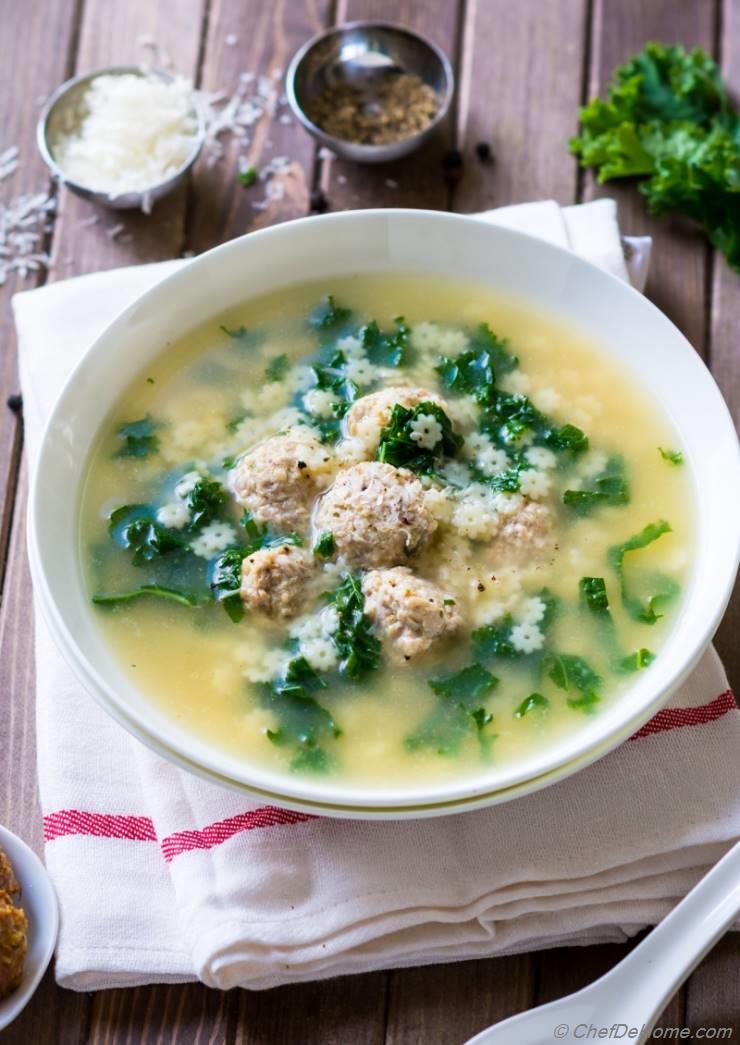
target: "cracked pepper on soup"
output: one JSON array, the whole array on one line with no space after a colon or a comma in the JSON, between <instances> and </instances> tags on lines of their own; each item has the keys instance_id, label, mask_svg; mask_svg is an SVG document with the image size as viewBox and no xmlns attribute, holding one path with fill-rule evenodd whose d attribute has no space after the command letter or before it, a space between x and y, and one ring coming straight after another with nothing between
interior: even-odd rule
<instances>
[{"instance_id":1,"label":"cracked pepper on soup","mask_svg":"<svg viewBox=\"0 0 740 1045\"><path fill-rule=\"evenodd\" d=\"M392 273L356 276L293 288L243 305L169 345L121 398L91 458L83 497L81 539L90 595L104 635L150 700L187 731L248 761L297 773L332 774L367 783L439 780L511 763L582 728L658 657L687 573L691 543L690 488L676 434L630 373L577 330L520 302L500 300L484 288Z\"/></svg>"}]
</instances>

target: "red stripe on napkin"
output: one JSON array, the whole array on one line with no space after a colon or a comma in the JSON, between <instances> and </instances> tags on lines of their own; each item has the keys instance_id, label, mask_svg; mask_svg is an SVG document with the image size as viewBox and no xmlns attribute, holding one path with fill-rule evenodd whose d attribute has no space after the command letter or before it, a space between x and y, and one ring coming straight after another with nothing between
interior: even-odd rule
<instances>
[{"instance_id":1,"label":"red stripe on napkin","mask_svg":"<svg viewBox=\"0 0 740 1045\"><path fill-rule=\"evenodd\" d=\"M313 815L266 806L208 825L204 828L177 832L161 840L161 850L167 863L177 856L193 850L207 850L219 845L243 831L292 825L315 819ZM81 835L138 841L157 842L153 821L146 816L102 814L76 810L62 810L43 816L45 842L69 835ZM628 739L637 740L658 733L686 727L707 724L738 708L731 690L727 690L706 704L688 708L670 708L661 710Z\"/></svg>"},{"instance_id":2,"label":"red stripe on napkin","mask_svg":"<svg viewBox=\"0 0 740 1045\"><path fill-rule=\"evenodd\" d=\"M44 839L48 842L60 837L71 835L82 835L139 841L158 841L152 819L142 816L104 814L75 810L62 810L47 815L43 817Z\"/></svg>"},{"instance_id":3,"label":"red stripe on napkin","mask_svg":"<svg viewBox=\"0 0 740 1045\"><path fill-rule=\"evenodd\" d=\"M715 721L731 711L739 710L732 691L728 689L709 703L695 707L685 708L667 708L660 711L628 739L637 740L656 733L683 727L700 725Z\"/></svg>"},{"instance_id":4,"label":"red stripe on napkin","mask_svg":"<svg viewBox=\"0 0 740 1045\"><path fill-rule=\"evenodd\" d=\"M295 824L315 819L313 815L268 806L240 814L196 830L188 830L177 832L163 839L161 845L162 852L167 863L180 854L197 849L210 849L226 841L235 835L244 831Z\"/></svg>"}]
</instances>

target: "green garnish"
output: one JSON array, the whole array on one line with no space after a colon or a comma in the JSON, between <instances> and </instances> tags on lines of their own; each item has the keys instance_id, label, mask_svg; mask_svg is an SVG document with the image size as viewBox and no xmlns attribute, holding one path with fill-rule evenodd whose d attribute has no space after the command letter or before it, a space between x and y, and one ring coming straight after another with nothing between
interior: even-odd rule
<instances>
[{"instance_id":1,"label":"green garnish","mask_svg":"<svg viewBox=\"0 0 740 1045\"><path fill-rule=\"evenodd\" d=\"M213 599L222 605L230 618L234 623L238 623L244 616L244 605L240 595L241 585L241 571L242 561L249 552L245 549L239 548L229 548L216 558L211 565L209 583Z\"/></svg>"},{"instance_id":2,"label":"green garnish","mask_svg":"<svg viewBox=\"0 0 740 1045\"><path fill-rule=\"evenodd\" d=\"M123 506L113 511L109 518L109 531L115 542L121 547L133 551L132 560L133 565L140 566L183 546L183 541L178 532L163 526L157 521L155 509L150 504L135 504Z\"/></svg>"},{"instance_id":3,"label":"green garnish","mask_svg":"<svg viewBox=\"0 0 740 1045\"><path fill-rule=\"evenodd\" d=\"M405 467L419 474L429 474L435 472L441 457L455 457L465 441L463 437L455 432L445 411L436 403L425 401L410 409L398 404L394 405L389 422L381 431L379 443L376 453L376 459L398 467ZM414 438L414 424L421 416L430 416L439 424L441 431L440 438L433 448L422 447Z\"/></svg>"},{"instance_id":4,"label":"green garnish","mask_svg":"<svg viewBox=\"0 0 740 1045\"><path fill-rule=\"evenodd\" d=\"M655 659L655 654L648 649L644 648L640 649L629 655L621 659L615 666L617 671L621 673L630 673L642 670L650 665Z\"/></svg>"},{"instance_id":5,"label":"green garnish","mask_svg":"<svg viewBox=\"0 0 740 1045\"><path fill-rule=\"evenodd\" d=\"M593 613L601 616L609 614L610 610L607 592L604 578L598 577L583 577L579 582L579 588L582 600L588 609Z\"/></svg>"},{"instance_id":6,"label":"green garnish","mask_svg":"<svg viewBox=\"0 0 740 1045\"><path fill-rule=\"evenodd\" d=\"M608 558L620 581L622 602L627 613L636 620L652 625L663 615L655 611L656 607L664 604L676 596L681 587L673 579L662 574L650 574L646 580L654 589L651 594L643 596L634 593L628 588L624 568L624 559L626 554L643 549L671 530L670 524L663 519L655 523L649 524L641 531L631 537L621 545L611 547L608 551Z\"/></svg>"},{"instance_id":7,"label":"green garnish","mask_svg":"<svg viewBox=\"0 0 740 1045\"><path fill-rule=\"evenodd\" d=\"M549 677L555 685L569 693L578 692L579 696L568 697L568 705L574 708L588 709L600 700L597 691L601 685L603 680L593 669L585 659L577 655L551 653L545 663L545 669Z\"/></svg>"},{"instance_id":8,"label":"green garnish","mask_svg":"<svg viewBox=\"0 0 740 1045\"><path fill-rule=\"evenodd\" d=\"M338 588L326 595L327 601L335 607L339 616L339 626L332 637L340 657L339 670L342 675L354 681L360 681L379 667L381 654L381 644L372 632L369 618L364 615L364 596L359 575L347 573Z\"/></svg>"},{"instance_id":9,"label":"green garnish","mask_svg":"<svg viewBox=\"0 0 740 1045\"><path fill-rule=\"evenodd\" d=\"M456 605L456 600L452 598L444 598L443 601L443 605L447 606L451 606Z\"/></svg>"},{"instance_id":10,"label":"green garnish","mask_svg":"<svg viewBox=\"0 0 740 1045\"><path fill-rule=\"evenodd\" d=\"M187 528L192 531L197 529L214 519L220 508L227 500L227 492L219 481L202 477L197 480L192 489L182 501L190 511L190 521Z\"/></svg>"},{"instance_id":11,"label":"green garnish","mask_svg":"<svg viewBox=\"0 0 740 1045\"><path fill-rule=\"evenodd\" d=\"M471 702L480 701L492 691L498 683L498 679L479 663L475 663L459 671L448 675L430 679L429 686L437 695L460 701L467 705Z\"/></svg>"},{"instance_id":12,"label":"green garnish","mask_svg":"<svg viewBox=\"0 0 740 1045\"><path fill-rule=\"evenodd\" d=\"M248 335L247 328L243 325L241 325L237 328L230 329L224 325L220 325L220 329L230 337L230 338L243 341L247 339Z\"/></svg>"},{"instance_id":13,"label":"green garnish","mask_svg":"<svg viewBox=\"0 0 740 1045\"><path fill-rule=\"evenodd\" d=\"M483 753L487 752L494 737L484 732L494 717L480 702L491 693L498 683L498 679L477 662L455 673L429 680L429 685L439 698L438 704L416 730L406 738L405 745L410 752L431 746L439 755L453 755L467 736L474 730L479 740Z\"/></svg>"},{"instance_id":14,"label":"green garnish","mask_svg":"<svg viewBox=\"0 0 740 1045\"><path fill-rule=\"evenodd\" d=\"M313 552L317 557L324 558L329 558L334 554L336 547L334 536L331 531L323 531L318 536L313 547Z\"/></svg>"},{"instance_id":15,"label":"green garnish","mask_svg":"<svg viewBox=\"0 0 740 1045\"><path fill-rule=\"evenodd\" d=\"M391 334L381 331L376 321L372 321L365 326L362 331L362 343L369 361L376 366L395 367L406 365L411 361L411 349L409 343L410 328L405 323L403 317L395 318L396 330Z\"/></svg>"},{"instance_id":16,"label":"green garnish","mask_svg":"<svg viewBox=\"0 0 740 1045\"><path fill-rule=\"evenodd\" d=\"M148 415L142 419L121 425L115 434L123 443L116 452L114 456L119 457L130 457L143 458L157 452L159 448L159 438L155 433L161 427Z\"/></svg>"},{"instance_id":17,"label":"green garnish","mask_svg":"<svg viewBox=\"0 0 740 1045\"><path fill-rule=\"evenodd\" d=\"M341 731L328 710L319 703L313 694L327 687L326 683L302 656L289 660L281 678L260 687L261 703L274 712L279 722L277 730L267 730L268 739L277 746L293 745L296 751L291 763L291 769L325 771L330 767L330 758L320 743L336 739L341 735Z\"/></svg>"},{"instance_id":18,"label":"green garnish","mask_svg":"<svg viewBox=\"0 0 740 1045\"><path fill-rule=\"evenodd\" d=\"M92 598L93 603L100 605L112 605L117 603L130 601L146 595L166 599L188 607L197 607L202 605L203 601L199 596L154 584L145 584L135 589L124 592L114 593L97 593Z\"/></svg>"},{"instance_id":19,"label":"green garnish","mask_svg":"<svg viewBox=\"0 0 740 1045\"><path fill-rule=\"evenodd\" d=\"M223 458L221 465L222 468L227 471L232 469L236 463L237 458L233 454Z\"/></svg>"},{"instance_id":20,"label":"green garnish","mask_svg":"<svg viewBox=\"0 0 740 1045\"><path fill-rule=\"evenodd\" d=\"M580 111L581 135L570 142L571 151L577 155L582 165L596 168L599 180L636 176L644 178L639 187L654 215L678 210L703 226L711 242L725 255L731 267L740 271L740 194L737 187L740 168L740 117L731 104L717 64L699 47L688 54L682 47L651 42L637 55L616 69L606 101L596 98Z\"/></svg>"},{"instance_id":21,"label":"green garnish","mask_svg":"<svg viewBox=\"0 0 740 1045\"><path fill-rule=\"evenodd\" d=\"M525 698L513 713L514 718L519 719L534 711L546 712L549 708L550 702L546 697L537 692L534 692Z\"/></svg>"},{"instance_id":22,"label":"green garnish","mask_svg":"<svg viewBox=\"0 0 740 1045\"><path fill-rule=\"evenodd\" d=\"M239 524L244 528L247 540L245 554L249 554L266 547L275 547L286 544L298 546L302 546L303 542L302 536L294 531L284 534L278 534L271 530L269 526L258 523L248 511L244 511Z\"/></svg>"},{"instance_id":23,"label":"green garnish","mask_svg":"<svg viewBox=\"0 0 740 1045\"><path fill-rule=\"evenodd\" d=\"M630 487L626 477L624 460L621 455L611 455L603 471L591 479L579 490L566 490L563 495L563 503L581 517L589 515L595 508L606 506L618 507L630 502Z\"/></svg>"},{"instance_id":24,"label":"green garnish","mask_svg":"<svg viewBox=\"0 0 740 1045\"><path fill-rule=\"evenodd\" d=\"M151 377L147 377L146 379L146 383L153 384L155 384L155 379Z\"/></svg>"},{"instance_id":25,"label":"green garnish","mask_svg":"<svg viewBox=\"0 0 740 1045\"><path fill-rule=\"evenodd\" d=\"M249 166L243 170L242 170L237 173L237 179L240 185L248 188L255 184L258 176L257 170L255 166Z\"/></svg>"},{"instance_id":26,"label":"green garnish","mask_svg":"<svg viewBox=\"0 0 740 1045\"><path fill-rule=\"evenodd\" d=\"M356 383L346 377L344 370L347 359L341 351L332 351L327 361L323 363L317 363L312 366L316 388L330 392L336 400L332 413L333 417L320 419L307 414L307 421L318 430L322 442L333 442L339 437L342 418L360 393Z\"/></svg>"},{"instance_id":27,"label":"green garnish","mask_svg":"<svg viewBox=\"0 0 740 1045\"><path fill-rule=\"evenodd\" d=\"M435 368L444 387L456 393L469 395L482 403L487 401L496 381L497 374L505 374L518 367L518 359L508 351L508 341L499 338L492 332L487 324L483 323L477 329L470 339L471 347L454 357L440 357Z\"/></svg>"},{"instance_id":28,"label":"green garnish","mask_svg":"<svg viewBox=\"0 0 740 1045\"><path fill-rule=\"evenodd\" d=\"M679 465L683 464L684 458L682 452L658 447L658 450L662 458L666 461L674 465Z\"/></svg>"},{"instance_id":29,"label":"green garnish","mask_svg":"<svg viewBox=\"0 0 740 1045\"><path fill-rule=\"evenodd\" d=\"M267 366L265 370L265 381L272 383L282 381L290 369L291 365L289 358L286 354L281 354L272 359Z\"/></svg>"},{"instance_id":30,"label":"green garnish","mask_svg":"<svg viewBox=\"0 0 740 1045\"><path fill-rule=\"evenodd\" d=\"M314 310L309 317L309 325L315 329L324 332L333 332L345 325L352 316L352 310L336 305L333 295L327 295Z\"/></svg>"}]
</instances>

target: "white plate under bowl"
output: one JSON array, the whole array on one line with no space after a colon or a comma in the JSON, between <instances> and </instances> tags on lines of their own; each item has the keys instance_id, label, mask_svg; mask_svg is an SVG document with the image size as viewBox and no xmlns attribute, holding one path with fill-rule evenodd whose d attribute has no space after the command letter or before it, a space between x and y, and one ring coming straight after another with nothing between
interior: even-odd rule
<instances>
[{"instance_id":1,"label":"white plate under bowl","mask_svg":"<svg viewBox=\"0 0 740 1045\"><path fill-rule=\"evenodd\" d=\"M736 436L725 404L708 370L677 328L644 297L619 280L566 251L529 236L458 215L410 210L345 212L292 222L243 237L201 256L153 288L117 318L86 354L66 385L46 429L31 492L29 526L32 571L40 605L62 651L89 691L122 725L158 753L218 783L282 804L337 815L392 817L435 815L501 800L539 788L602 756L656 712L688 672L712 637L728 600L737 566L739 544L740 463ZM573 323L623 362L677 428L694 488L696 524L695 564L674 624L654 664L620 696L574 734L509 766L483 766L478 774L440 783L369 787L331 777L308 777L258 766L201 740L165 716L137 687L102 638L84 586L77 550L78 510L86 459L122 390L176 337L252 297L310 279L327 281L354 273L386 271L424 273L481 283Z\"/></svg>"},{"instance_id":2,"label":"white plate under bowl","mask_svg":"<svg viewBox=\"0 0 740 1045\"><path fill-rule=\"evenodd\" d=\"M8 856L22 890L21 905L26 913L28 921L28 949L25 962L22 982L17 990L0 1002L0 1032L9 1025L23 1010L38 986L48 966L54 950L58 932L59 918L57 898L43 863L27 845L7 829L0 827L0 847Z\"/></svg>"}]
</instances>

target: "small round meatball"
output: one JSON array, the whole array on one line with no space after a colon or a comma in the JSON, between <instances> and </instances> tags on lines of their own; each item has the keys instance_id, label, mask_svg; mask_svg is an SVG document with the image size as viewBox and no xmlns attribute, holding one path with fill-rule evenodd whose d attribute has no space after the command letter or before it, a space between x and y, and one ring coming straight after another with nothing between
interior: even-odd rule
<instances>
[{"instance_id":1,"label":"small round meatball","mask_svg":"<svg viewBox=\"0 0 740 1045\"><path fill-rule=\"evenodd\" d=\"M302 607L305 598L307 586L313 571L312 557L305 549L286 544L261 549L246 557L242 563L241 598L249 608L261 612L271 619L288 619L296 615Z\"/></svg>"},{"instance_id":2,"label":"small round meatball","mask_svg":"<svg viewBox=\"0 0 740 1045\"><path fill-rule=\"evenodd\" d=\"M309 520L311 505L317 493L327 485L332 475L332 456L326 447L310 436L303 437L290 432L267 439L253 448L240 458L230 475L230 483L235 499L261 523L269 523L284 531L294 530L305 531Z\"/></svg>"},{"instance_id":3,"label":"small round meatball","mask_svg":"<svg viewBox=\"0 0 740 1045\"><path fill-rule=\"evenodd\" d=\"M20 891L20 887L9 859L4 851L0 848L0 891L5 891L12 894Z\"/></svg>"},{"instance_id":4,"label":"small round meatball","mask_svg":"<svg viewBox=\"0 0 740 1045\"><path fill-rule=\"evenodd\" d=\"M504 517L491 547L497 563L510 564L522 563L528 560L543 558L554 549L552 532L553 528L553 520L551 510L541 503L525 498L522 505L511 515Z\"/></svg>"},{"instance_id":5,"label":"small round meatball","mask_svg":"<svg viewBox=\"0 0 740 1045\"><path fill-rule=\"evenodd\" d=\"M330 531L333 535L337 553L352 566L368 568L403 564L426 544L438 525L427 503L425 491L418 479L408 469L399 469L385 463L373 461L358 464L341 472L333 484L321 498L315 513L314 523L316 531Z\"/></svg>"},{"instance_id":6,"label":"small round meatball","mask_svg":"<svg viewBox=\"0 0 740 1045\"><path fill-rule=\"evenodd\" d=\"M0 1000L8 996L19 987L22 980L23 969L27 948L27 919L22 909L14 905L9 892L0 889Z\"/></svg>"},{"instance_id":7,"label":"small round meatball","mask_svg":"<svg viewBox=\"0 0 740 1045\"><path fill-rule=\"evenodd\" d=\"M461 615L444 591L435 584L417 577L405 566L389 569L375 570L366 574L363 580L363 589L365 596L365 613L387 641L390 656L397 661L407 661L428 649L437 640L455 632L463 623Z\"/></svg>"},{"instance_id":8,"label":"small round meatball","mask_svg":"<svg viewBox=\"0 0 740 1045\"><path fill-rule=\"evenodd\" d=\"M409 410L422 402L430 401L445 408L446 404L438 395L420 387L388 387L360 398L352 406L346 416L346 429L350 436L365 436L369 439L374 436L376 443L380 430L389 422L394 405L399 404Z\"/></svg>"}]
</instances>

